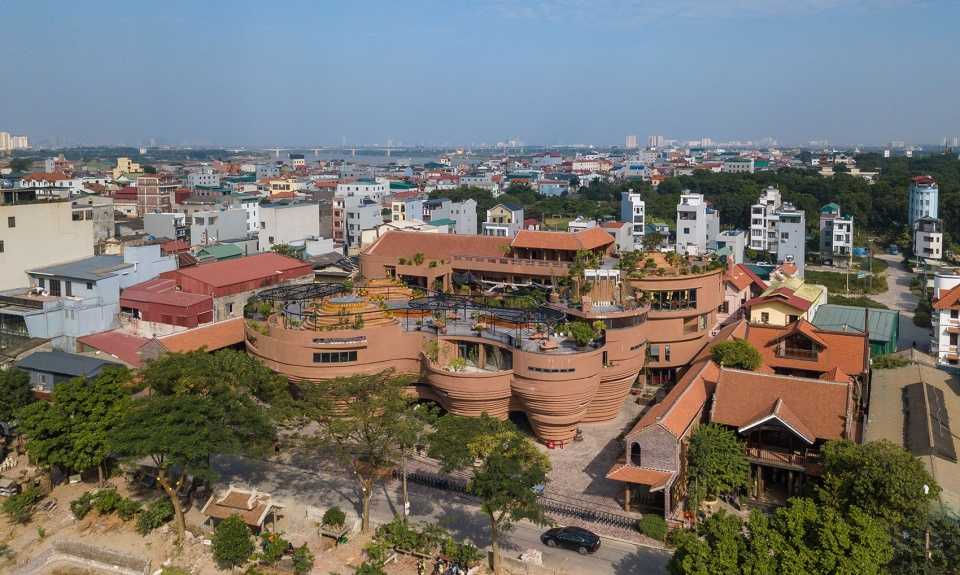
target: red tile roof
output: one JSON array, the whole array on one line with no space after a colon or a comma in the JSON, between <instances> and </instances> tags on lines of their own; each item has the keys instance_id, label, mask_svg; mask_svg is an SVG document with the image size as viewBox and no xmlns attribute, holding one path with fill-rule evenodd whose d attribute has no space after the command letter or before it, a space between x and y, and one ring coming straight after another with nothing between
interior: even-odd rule
<instances>
[{"instance_id":1,"label":"red tile roof","mask_svg":"<svg viewBox=\"0 0 960 575\"><path fill-rule=\"evenodd\" d=\"M305 276L313 273L311 265L303 261L293 258L274 253L264 253L244 257L220 261L181 269L171 273L178 274L215 287L225 287L261 279L274 277L279 272L288 272L296 276Z\"/></svg>"},{"instance_id":2,"label":"red tile roof","mask_svg":"<svg viewBox=\"0 0 960 575\"><path fill-rule=\"evenodd\" d=\"M767 283L750 268L742 264L737 264L737 268L749 276L760 292L765 291L768 287Z\"/></svg>"},{"instance_id":3,"label":"red tile roof","mask_svg":"<svg viewBox=\"0 0 960 575\"><path fill-rule=\"evenodd\" d=\"M78 337L78 343L103 352L119 359L125 363L136 368L142 367L144 359L139 352L150 340L120 331L114 330Z\"/></svg>"},{"instance_id":4,"label":"red tile roof","mask_svg":"<svg viewBox=\"0 0 960 575\"><path fill-rule=\"evenodd\" d=\"M746 339L760 352L764 366L772 368L781 368L812 371L822 373L838 368L846 374L857 375L865 373L867 369L868 349L866 336L862 333L829 331L817 328L804 320L788 326L783 327L751 324L747 330ZM791 333L801 333L817 342L822 348L815 359L798 359L786 357L778 357L776 353L776 345L782 338Z\"/></svg>"},{"instance_id":5,"label":"red tile roof","mask_svg":"<svg viewBox=\"0 0 960 575\"><path fill-rule=\"evenodd\" d=\"M654 425L660 425L679 439L700 414L719 372L719 368L710 359L702 359L689 367L680 380L661 401L652 407L629 433L630 435Z\"/></svg>"},{"instance_id":6,"label":"red tile roof","mask_svg":"<svg viewBox=\"0 0 960 575\"><path fill-rule=\"evenodd\" d=\"M23 177L24 180L33 181L43 181L52 183L64 180L68 180L71 178L61 171L56 171L51 173L41 172L37 172L31 173Z\"/></svg>"},{"instance_id":7,"label":"red tile roof","mask_svg":"<svg viewBox=\"0 0 960 575\"><path fill-rule=\"evenodd\" d=\"M738 264L728 269L724 277L726 281L730 283L739 291L746 289L755 281L745 270L745 267L740 264Z\"/></svg>"},{"instance_id":8,"label":"red tile roof","mask_svg":"<svg viewBox=\"0 0 960 575\"><path fill-rule=\"evenodd\" d=\"M613 238L601 228L593 227L573 233L567 232L559 232L520 230L510 245L515 248L542 249L550 249L570 251L587 250L608 246L614 242Z\"/></svg>"},{"instance_id":9,"label":"red tile roof","mask_svg":"<svg viewBox=\"0 0 960 575\"><path fill-rule=\"evenodd\" d=\"M663 471L637 467L620 463L615 465L606 476L607 479L641 485L649 486L649 491L653 492L663 489L673 474L672 472Z\"/></svg>"},{"instance_id":10,"label":"red tile roof","mask_svg":"<svg viewBox=\"0 0 960 575\"><path fill-rule=\"evenodd\" d=\"M188 293L176 290L176 282L172 279L157 278L133 285L123 290L120 296L121 302L125 301L141 303L156 303L179 307L186 307L207 302L212 306L212 296L208 295Z\"/></svg>"},{"instance_id":11,"label":"red tile roof","mask_svg":"<svg viewBox=\"0 0 960 575\"><path fill-rule=\"evenodd\" d=\"M195 351L203 348L207 351L213 351L234 345L244 341L244 318L233 318L227 320L213 323L162 337L158 339L161 345L170 352L186 352Z\"/></svg>"},{"instance_id":12,"label":"red tile roof","mask_svg":"<svg viewBox=\"0 0 960 575\"><path fill-rule=\"evenodd\" d=\"M161 244L161 250L164 255L184 252L190 250L190 243L185 240L170 240Z\"/></svg>"},{"instance_id":13,"label":"red tile roof","mask_svg":"<svg viewBox=\"0 0 960 575\"><path fill-rule=\"evenodd\" d=\"M602 228L611 229L618 229L622 228L625 224L625 222L615 221L606 221L601 224Z\"/></svg>"},{"instance_id":14,"label":"red tile roof","mask_svg":"<svg viewBox=\"0 0 960 575\"><path fill-rule=\"evenodd\" d=\"M419 252L424 254L425 259L443 259L449 262L454 255L461 255L487 257L503 257L506 249L510 244L509 238L491 236L429 233L391 230L364 249L363 254L393 258L403 257L409 259Z\"/></svg>"},{"instance_id":15,"label":"red tile roof","mask_svg":"<svg viewBox=\"0 0 960 575\"><path fill-rule=\"evenodd\" d=\"M795 291L785 286L779 288L767 295L759 296L748 301L745 305L751 307L758 305L775 301L783 303L795 309L802 311L806 311L812 306L811 302L795 295Z\"/></svg>"},{"instance_id":16,"label":"red tile roof","mask_svg":"<svg viewBox=\"0 0 960 575\"><path fill-rule=\"evenodd\" d=\"M939 310L944 310L960 306L960 284L941 294L939 298L933 303L933 308Z\"/></svg>"},{"instance_id":17,"label":"red tile roof","mask_svg":"<svg viewBox=\"0 0 960 575\"><path fill-rule=\"evenodd\" d=\"M826 440L846 438L851 431L847 424L850 407L849 397L850 389L849 384L802 378L772 375L738 370L722 369L716 386L710 417L711 421L740 428L745 430L765 419L775 417L791 427L802 437Z\"/></svg>"}]
</instances>

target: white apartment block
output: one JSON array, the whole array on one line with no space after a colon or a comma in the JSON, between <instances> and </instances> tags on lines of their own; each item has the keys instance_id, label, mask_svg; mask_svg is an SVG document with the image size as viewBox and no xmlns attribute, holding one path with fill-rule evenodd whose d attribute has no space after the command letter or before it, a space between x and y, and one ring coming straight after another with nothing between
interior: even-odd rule
<instances>
[{"instance_id":1,"label":"white apartment block","mask_svg":"<svg viewBox=\"0 0 960 575\"><path fill-rule=\"evenodd\" d=\"M389 192L389 187L382 182L370 180L358 180L351 182L338 184L335 195L339 197L355 197L369 200L380 204L383 197Z\"/></svg>"},{"instance_id":2,"label":"white apartment block","mask_svg":"<svg viewBox=\"0 0 960 575\"><path fill-rule=\"evenodd\" d=\"M940 260L943 255L943 228L942 221L938 219L924 216L918 219L914 223L913 234L913 251L916 256L927 259Z\"/></svg>"},{"instance_id":3,"label":"white apartment block","mask_svg":"<svg viewBox=\"0 0 960 575\"><path fill-rule=\"evenodd\" d=\"M687 191L681 194L680 202L677 207L677 216L676 249L677 253L689 255L702 255L707 253L708 246L715 242L719 232L719 212L709 206L702 194Z\"/></svg>"},{"instance_id":4,"label":"white apartment block","mask_svg":"<svg viewBox=\"0 0 960 575\"><path fill-rule=\"evenodd\" d=\"M621 193L621 212L620 217L621 221L631 224L631 232L633 243L633 249L643 249L643 242L645 230L645 203L642 198L640 193L636 193L630 191Z\"/></svg>"},{"instance_id":5,"label":"white apartment block","mask_svg":"<svg viewBox=\"0 0 960 575\"><path fill-rule=\"evenodd\" d=\"M767 251L775 253L777 245L777 237L776 230L778 218L776 212L782 207L782 199L780 190L770 185L759 198L758 203L751 206L749 248L756 251Z\"/></svg>"},{"instance_id":6,"label":"white apartment block","mask_svg":"<svg viewBox=\"0 0 960 575\"><path fill-rule=\"evenodd\" d=\"M191 188L202 187L219 187L220 183L219 175L215 173L211 165L204 163L187 175L187 186Z\"/></svg>"},{"instance_id":7,"label":"white apartment block","mask_svg":"<svg viewBox=\"0 0 960 575\"><path fill-rule=\"evenodd\" d=\"M960 363L960 319L960 275L953 273L937 273L934 277L933 306L930 348L930 353L936 356L940 365L957 367Z\"/></svg>"},{"instance_id":8,"label":"white apartment block","mask_svg":"<svg viewBox=\"0 0 960 575\"><path fill-rule=\"evenodd\" d=\"M852 255L854 234L852 216L842 217L839 204L834 203L828 203L821 209L819 226L820 238L820 257L821 261L845 260Z\"/></svg>"},{"instance_id":9,"label":"white apartment block","mask_svg":"<svg viewBox=\"0 0 960 575\"><path fill-rule=\"evenodd\" d=\"M279 202L277 203L264 203L260 205L260 229L258 239L258 249L262 252L269 251L275 245L286 244L318 237L320 233L320 212L318 203L306 202Z\"/></svg>"}]
</instances>

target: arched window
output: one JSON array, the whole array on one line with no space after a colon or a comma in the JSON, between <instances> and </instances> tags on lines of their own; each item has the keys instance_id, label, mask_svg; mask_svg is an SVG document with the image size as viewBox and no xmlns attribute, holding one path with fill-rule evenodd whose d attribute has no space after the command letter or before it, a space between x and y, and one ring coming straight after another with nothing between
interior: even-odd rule
<instances>
[{"instance_id":1,"label":"arched window","mask_svg":"<svg viewBox=\"0 0 960 575\"><path fill-rule=\"evenodd\" d=\"M632 443L631 446L630 461L632 465L637 466L641 466L642 459L641 456L641 446L637 443Z\"/></svg>"}]
</instances>

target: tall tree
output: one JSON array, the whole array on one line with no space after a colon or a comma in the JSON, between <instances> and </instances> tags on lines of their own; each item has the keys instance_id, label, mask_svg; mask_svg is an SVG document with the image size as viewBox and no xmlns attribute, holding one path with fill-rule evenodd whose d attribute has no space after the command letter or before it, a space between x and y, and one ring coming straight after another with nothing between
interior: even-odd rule
<instances>
[{"instance_id":1,"label":"tall tree","mask_svg":"<svg viewBox=\"0 0 960 575\"><path fill-rule=\"evenodd\" d=\"M527 519L541 525L549 523L539 502L536 487L545 485L550 468L549 459L509 423L498 421L485 415L475 418L446 415L439 420L435 431L431 437L430 454L440 460L446 471L468 468L472 470L472 477L468 485L468 491L480 499L482 512L487 515L491 530L491 544L494 574L502 574L500 538L520 520Z\"/></svg>"},{"instance_id":2,"label":"tall tree","mask_svg":"<svg viewBox=\"0 0 960 575\"><path fill-rule=\"evenodd\" d=\"M252 402L227 402L218 397L186 394L173 395L152 395L135 401L114 433L112 443L117 453L133 462L149 456L158 472L158 482L174 507L178 546L182 542L185 529L183 510L177 494L189 474L199 478L214 479L215 475L210 465L211 456L219 454L262 454L267 452L274 436L272 424L261 408ZM174 478L170 473L176 468L180 475Z\"/></svg>"},{"instance_id":3,"label":"tall tree","mask_svg":"<svg viewBox=\"0 0 960 575\"><path fill-rule=\"evenodd\" d=\"M861 444L845 441L828 442L824 449L824 482L820 496L830 504L845 509L855 506L860 508L870 515L884 520L896 531L921 528L926 525L931 503L939 494L940 488L921 462L900 446L885 440Z\"/></svg>"},{"instance_id":4,"label":"tall tree","mask_svg":"<svg viewBox=\"0 0 960 575\"><path fill-rule=\"evenodd\" d=\"M110 435L118 425L131 400L124 386L130 382L132 375L127 369L109 368L93 379L76 378L59 384L55 387L50 402L36 402L20 410L20 429L28 438L27 451L39 462L48 466L56 466L72 471L82 471L96 466L101 483L105 476L105 464L110 454Z\"/></svg>"},{"instance_id":5,"label":"tall tree","mask_svg":"<svg viewBox=\"0 0 960 575\"><path fill-rule=\"evenodd\" d=\"M712 354L713 360L723 367L752 371L758 368L762 361L760 353L748 340L737 339L720 342L712 348Z\"/></svg>"},{"instance_id":6,"label":"tall tree","mask_svg":"<svg viewBox=\"0 0 960 575\"><path fill-rule=\"evenodd\" d=\"M389 469L399 461L403 443L397 440L408 432L408 421L411 399L403 392L410 379L390 371L369 375L364 374L334 379L310 385L302 390L306 415L320 425L320 445L332 448L338 457L351 468L358 484L362 503L361 522L363 532L370 531L370 501L377 483L385 477Z\"/></svg>"},{"instance_id":7,"label":"tall tree","mask_svg":"<svg viewBox=\"0 0 960 575\"><path fill-rule=\"evenodd\" d=\"M28 374L19 369L0 370L0 422L9 422L13 420L17 411L35 401L30 385Z\"/></svg>"},{"instance_id":8,"label":"tall tree","mask_svg":"<svg viewBox=\"0 0 960 575\"><path fill-rule=\"evenodd\" d=\"M696 506L705 498L713 498L718 495L733 492L748 485L749 464L746 459L743 446L733 431L719 425L710 423L702 426L693 432L688 451L688 490L692 504Z\"/></svg>"}]
</instances>

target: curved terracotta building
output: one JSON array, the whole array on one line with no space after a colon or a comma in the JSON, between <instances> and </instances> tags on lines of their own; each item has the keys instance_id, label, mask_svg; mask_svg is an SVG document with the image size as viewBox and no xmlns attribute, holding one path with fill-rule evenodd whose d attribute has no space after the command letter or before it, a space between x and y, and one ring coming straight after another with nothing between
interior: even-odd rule
<instances>
[{"instance_id":1,"label":"curved terracotta building","mask_svg":"<svg viewBox=\"0 0 960 575\"><path fill-rule=\"evenodd\" d=\"M599 331L596 341L583 347L556 333L557 325L567 318L562 305L552 305L549 312L488 308L463 299L446 306L441 298L382 299L375 293L393 290L394 297L405 289L395 284L372 281L368 286L349 293L328 295L303 301L277 299L264 319L247 319L245 330L247 350L274 370L302 383L362 373L374 373L387 369L419 375L418 393L453 413L470 416L486 413L505 420L511 412L524 412L537 436L546 441L570 441L580 423L615 418L643 366L644 350L640 329L645 321L646 309L620 310L610 314L609 327ZM603 313L589 313L591 321L605 321ZM418 302L431 306L430 312L414 307Z\"/></svg>"},{"instance_id":2,"label":"curved terracotta building","mask_svg":"<svg viewBox=\"0 0 960 575\"><path fill-rule=\"evenodd\" d=\"M417 393L455 414L474 416L486 413L502 419L517 411L525 414L536 435L544 441L566 442L574 438L579 424L614 419L649 361L658 380L671 381L677 368L685 365L706 342L722 300L721 269L701 269L671 268L663 260L655 272L650 267L626 280L611 257L613 238L598 228L590 233L522 232L512 242L509 238L389 232L361 253L362 286L345 293L318 287L286 295L283 287L261 296L272 301L272 312L246 322L247 351L292 380L306 382L392 369L418 376ZM509 295L535 286L550 293L549 303L538 306L520 306ZM594 338L578 346L567 326L569 321L590 326ZM496 304L477 294L503 294ZM472 292L473 296L451 295L461 290Z\"/></svg>"},{"instance_id":3,"label":"curved terracotta building","mask_svg":"<svg viewBox=\"0 0 960 575\"><path fill-rule=\"evenodd\" d=\"M655 254L652 258L655 266L631 277L630 286L642 292L643 300L650 306L646 331L648 338L646 369L647 382L657 384L670 384L675 382L679 371L689 365L696 354L706 344L718 322L717 314L724 302L723 270L719 265L709 266L704 261L702 266L684 264L683 268L670 263L661 254Z\"/></svg>"}]
</instances>

